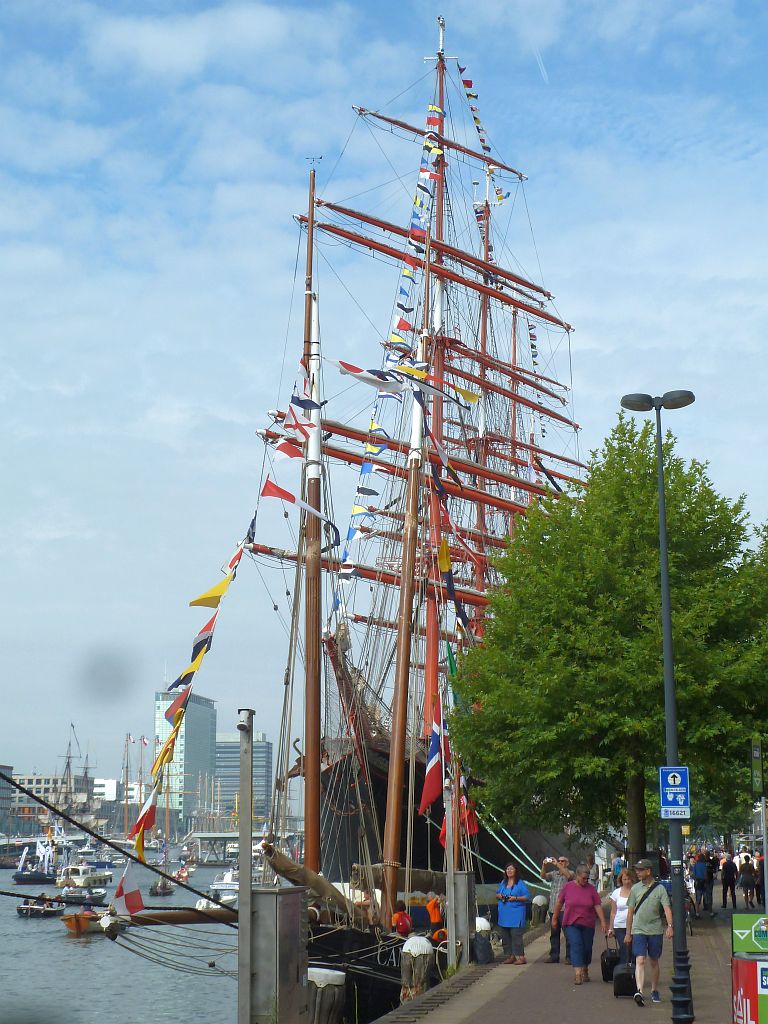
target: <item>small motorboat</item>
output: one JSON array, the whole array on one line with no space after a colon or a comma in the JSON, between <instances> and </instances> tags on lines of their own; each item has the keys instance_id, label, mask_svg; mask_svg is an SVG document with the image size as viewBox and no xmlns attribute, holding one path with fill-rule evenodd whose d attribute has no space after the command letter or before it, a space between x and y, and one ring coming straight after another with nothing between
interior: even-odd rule
<instances>
[{"instance_id":1,"label":"small motorboat","mask_svg":"<svg viewBox=\"0 0 768 1024\"><path fill-rule=\"evenodd\" d=\"M113 875L111 870L95 868L83 863L64 867L56 881L57 887L80 887L85 889L105 885L111 882Z\"/></svg>"},{"instance_id":2,"label":"small motorboat","mask_svg":"<svg viewBox=\"0 0 768 1024\"><path fill-rule=\"evenodd\" d=\"M94 906L103 906L105 901L106 893L106 889L101 888L93 889L85 889L75 886L67 886L61 892L61 898L67 905L81 905L87 902Z\"/></svg>"},{"instance_id":3,"label":"small motorboat","mask_svg":"<svg viewBox=\"0 0 768 1024\"><path fill-rule=\"evenodd\" d=\"M149 895L155 897L171 895L176 886L168 879L161 877L158 881L152 884L149 889Z\"/></svg>"},{"instance_id":4,"label":"small motorboat","mask_svg":"<svg viewBox=\"0 0 768 1024\"><path fill-rule=\"evenodd\" d=\"M56 879L55 873L37 869L25 869L15 872L12 877L15 884L20 885L45 885L55 883Z\"/></svg>"},{"instance_id":5,"label":"small motorboat","mask_svg":"<svg viewBox=\"0 0 768 1024\"><path fill-rule=\"evenodd\" d=\"M26 899L16 907L18 916L29 918L49 918L61 916L65 909L65 905L55 903L46 898L39 898L35 900Z\"/></svg>"}]
</instances>

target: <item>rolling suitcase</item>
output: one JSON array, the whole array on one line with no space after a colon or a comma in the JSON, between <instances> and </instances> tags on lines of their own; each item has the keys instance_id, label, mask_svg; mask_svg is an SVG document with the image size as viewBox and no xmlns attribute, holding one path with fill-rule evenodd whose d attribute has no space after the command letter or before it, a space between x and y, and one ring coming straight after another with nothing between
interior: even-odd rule
<instances>
[{"instance_id":1,"label":"rolling suitcase","mask_svg":"<svg viewBox=\"0 0 768 1024\"><path fill-rule=\"evenodd\" d=\"M610 983L613 979L614 971L620 960L620 953L618 946L614 949L609 946L607 936L606 939L606 949L601 953L600 960L600 964L603 982Z\"/></svg>"},{"instance_id":2,"label":"rolling suitcase","mask_svg":"<svg viewBox=\"0 0 768 1024\"><path fill-rule=\"evenodd\" d=\"M634 962L626 964L621 964L615 967L613 974L613 981L614 995L616 998L623 997L633 997L637 989L635 978L635 971Z\"/></svg>"}]
</instances>

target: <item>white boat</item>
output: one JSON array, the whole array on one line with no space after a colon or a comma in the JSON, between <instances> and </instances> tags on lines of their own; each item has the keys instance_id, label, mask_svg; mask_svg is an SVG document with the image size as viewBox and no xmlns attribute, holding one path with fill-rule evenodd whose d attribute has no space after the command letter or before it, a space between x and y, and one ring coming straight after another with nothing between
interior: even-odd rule
<instances>
[{"instance_id":1,"label":"white boat","mask_svg":"<svg viewBox=\"0 0 768 1024\"><path fill-rule=\"evenodd\" d=\"M217 899L226 893L233 893L237 894L239 890L239 871L237 867L232 867L217 874L209 886L209 892Z\"/></svg>"},{"instance_id":2,"label":"white boat","mask_svg":"<svg viewBox=\"0 0 768 1024\"><path fill-rule=\"evenodd\" d=\"M93 867L87 864L74 864L62 869L55 883L57 887L62 888L69 886L75 886L85 888L93 888L106 885L112 881L113 874L110 870Z\"/></svg>"}]
</instances>

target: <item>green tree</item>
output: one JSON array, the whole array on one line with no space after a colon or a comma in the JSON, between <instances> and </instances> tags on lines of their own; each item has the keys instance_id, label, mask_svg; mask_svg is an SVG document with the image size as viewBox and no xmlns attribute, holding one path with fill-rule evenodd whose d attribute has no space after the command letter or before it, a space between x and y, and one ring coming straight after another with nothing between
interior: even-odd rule
<instances>
[{"instance_id":1,"label":"green tree","mask_svg":"<svg viewBox=\"0 0 768 1024\"><path fill-rule=\"evenodd\" d=\"M646 845L646 790L655 784L657 766L665 763L665 747L655 426L622 416L600 450L591 457L587 490L548 500L517 522L514 538L498 563L503 582L491 595L492 614L483 646L470 651L461 664L456 685L462 702L453 717L453 735L474 776L485 781L476 796L498 816L547 829L569 828L588 836L627 822L630 853L638 854ZM767 664L768 562L764 532L752 548L743 497L731 502L716 493L701 462L684 463L667 433L664 451L680 758L691 766L692 796L706 794L710 817L749 817L748 740L768 726Z\"/></svg>"}]
</instances>

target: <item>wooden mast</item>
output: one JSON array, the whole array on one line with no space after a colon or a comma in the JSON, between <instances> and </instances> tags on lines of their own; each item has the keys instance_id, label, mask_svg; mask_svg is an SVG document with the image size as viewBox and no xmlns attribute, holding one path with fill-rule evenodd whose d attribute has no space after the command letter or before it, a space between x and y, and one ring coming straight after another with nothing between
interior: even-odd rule
<instances>
[{"instance_id":1,"label":"wooden mast","mask_svg":"<svg viewBox=\"0 0 768 1024\"><path fill-rule=\"evenodd\" d=\"M305 516L305 670L304 805L305 827L304 865L312 871L320 872L320 816L321 702L321 525L319 517L310 514ZM319 404L319 334L317 318L316 298L313 293L313 246L315 210L315 171L313 167L310 171L307 228L303 362L309 378L310 397ZM319 408L309 414L316 426L306 444L306 500L310 506L320 512L321 506L321 445Z\"/></svg>"}]
</instances>

